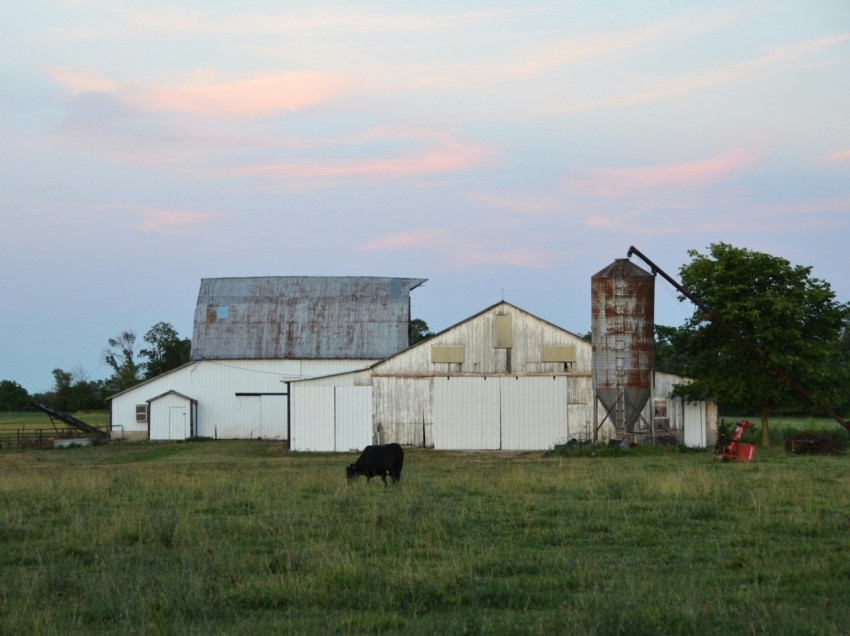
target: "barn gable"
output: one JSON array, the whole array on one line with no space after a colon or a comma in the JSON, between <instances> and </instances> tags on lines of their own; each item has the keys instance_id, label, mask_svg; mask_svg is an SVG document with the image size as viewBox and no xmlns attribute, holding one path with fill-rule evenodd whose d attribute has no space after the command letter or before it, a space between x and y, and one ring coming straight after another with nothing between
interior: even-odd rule
<instances>
[{"instance_id":1,"label":"barn gable","mask_svg":"<svg viewBox=\"0 0 850 636\"><path fill-rule=\"evenodd\" d=\"M210 278L202 280L195 312L191 360L264 359L381 359L394 354L407 346L410 315L410 291L423 284L425 279L370 277L297 277Z\"/></svg>"}]
</instances>

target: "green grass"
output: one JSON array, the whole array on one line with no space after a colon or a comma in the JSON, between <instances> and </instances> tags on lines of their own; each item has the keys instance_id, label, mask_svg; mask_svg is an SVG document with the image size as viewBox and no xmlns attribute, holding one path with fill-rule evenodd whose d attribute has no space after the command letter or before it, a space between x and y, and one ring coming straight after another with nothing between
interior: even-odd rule
<instances>
[{"instance_id":1,"label":"green grass","mask_svg":"<svg viewBox=\"0 0 850 636\"><path fill-rule=\"evenodd\" d=\"M13 430L52 429L53 425L49 416L41 411L0 412L0 431ZM93 426L104 427L109 424L109 411L87 411L83 412L72 413L73 416ZM57 420L56 425L61 428L67 425Z\"/></svg>"},{"instance_id":2,"label":"green grass","mask_svg":"<svg viewBox=\"0 0 850 636\"><path fill-rule=\"evenodd\" d=\"M0 633L264 634L269 633L691 634L696 633L844 634L850 631L850 475L846 457L796 457L775 449L761 450L754 464L718 463L705 453L637 451L617 457L548 458L540 454L455 453L408 449L401 486L384 488L380 481L345 484L344 467L355 455L286 453L279 445L262 442L201 442L176 444L118 444L62 450L0 451Z\"/></svg>"}]
</instances>

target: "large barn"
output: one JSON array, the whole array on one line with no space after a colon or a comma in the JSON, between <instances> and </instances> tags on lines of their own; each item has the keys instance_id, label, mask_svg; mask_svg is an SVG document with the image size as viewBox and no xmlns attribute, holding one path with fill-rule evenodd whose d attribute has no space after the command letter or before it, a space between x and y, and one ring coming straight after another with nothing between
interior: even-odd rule
<instances>
[{"instance_id":1,"label":"large barn","mask_svg":"<svg viewBox=\"0 0 850 636\"><path fill-rule=\"evenodd\" d=\"M196 308L191 363L118 394L111 399L112 437L128 439L182 440L194 437L225 439L263 438L287 441L293 451L347 451L375 443L393 443L438 449L544 450L569 440L604 440L622 436L609 418L599 416L593 377L593 353L591 343L504 300L409 348L410 292L426 281L406 278L279 277L203 279ZM658 434L672 433L690 446L712 445L718 415L712 402L687 403L671 396L672 387L686 379L652 372L653 390L630 433L633 440L649 440Z\"/></svg>"},{"instance_id":2,"label":"large barn","mask_svg":"<svg viewBox=\"0 0 850 636\"><path fill-rule=\"evenodd\" d=\"M424 283L425 279L368 277L253 277L203 279L201 284L194 316L191 363L142 383L110 398L112 436L116 438L163 440L197 437L289 439L287 381L362 369L407 347L410 316L410 291Z\"/></svg>"}]
</instances>

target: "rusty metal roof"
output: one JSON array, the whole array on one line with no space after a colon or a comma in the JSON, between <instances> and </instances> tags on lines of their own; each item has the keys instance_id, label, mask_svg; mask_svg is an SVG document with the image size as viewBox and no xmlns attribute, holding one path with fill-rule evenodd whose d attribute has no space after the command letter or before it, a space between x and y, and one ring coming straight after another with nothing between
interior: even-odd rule
<instances>
[{"instance_id":1,"label":"rusty metal roof","mask_svg":"<svg viewBox=\"0 0 850 636\"><path fill-rule=\"evenodd\" d=\"M410 315L410 291L423 284L426 279L370 277L323 277L298 276L288 277L211 278L202 280L195 312L191 360L216 359L383 359L407 347Z\"/></svg>"}]
</instances>

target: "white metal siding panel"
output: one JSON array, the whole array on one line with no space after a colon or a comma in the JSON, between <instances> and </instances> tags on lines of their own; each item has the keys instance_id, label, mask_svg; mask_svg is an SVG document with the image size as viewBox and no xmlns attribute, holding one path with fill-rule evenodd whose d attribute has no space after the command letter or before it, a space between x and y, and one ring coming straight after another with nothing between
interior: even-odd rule
<instances>
[{"instance_id":1,"label":"white metal siding panel","mask_svg":"<svg viewBox=\"0 0 850 636\"><path fill-rule=\"evenodd\" d=\"M583 441L593 439L593 405L595 398L591 375L585 376L572 376L568 378L569 418L568 416L569 436Z\"/></svg>"},{"instance_id":2,"label":"white metal siding panel","mask_svg":"<svg viewBox=\"0 0 850 636\"><path fill-rule=\"evenodd\" d=\"M149 410L150 434L149 439L153 441L170 440L170 435L168 413L168 409L163 405L153 401Z\"/></svg>"},{"instance_id":3,"label":"white metal siding panel","mask_svg":"<svg viewBox=\"0 0 850 636\"><path fill-rule=\"evenodd\" d=\"M287 408L288 397L284 395L260 395L260 416L261 433L260 437L267 439L272 439L285 440L287 437Z\"/></svg>"},{"instance_id":4,"label":"white metal siding panel","mask_svg":"<svg viewBox=\"0 0 850 636\"><path fill-rule=\"evenodd\" d=\"M445 378L434 378L434 422L433 426L434 448L455 450L500 449L499 384L498 378L468 377L457 377Z\"/></svg>"},{"instance_id":5,"label":"white metal siding panel","mask_svg":"<svg viewBox=\"0 0 850 636\"><path fill-rule=\"evenodd\" d=\"M568 426L567 441L572 438L582 441L587 441L592 439L592 432L591 417L589 417L589 409L587 404L568 404Z\"/></svg>"},{"instance_id":6,"label":"white metal siding panel","mask_svg":"<svg viewBox=\"0 0 850 636\"><path fill-rule=\"evenodd\" d=\"M336 386L335 391L335 451L361 450L372 443L372 387L366 386Z\"/></svg>"},{"instance_id":7,"label":"white metal siding panel","mask_svg":"<svg viewBox=\"0 0 850 636\"><path fill-rule=\"evenodd\" d=\"M562 376L539 376L513 377L509 376L501 378L501 425L502 433L501 448L507 450L535 450L551 448L557 443L567 441L568 427L567 423L568 413L567 384L566 378Z\"/></svg>"},{"instance_id":8,"label":"white metal siding panel","mask_svg":"<svg viewBox=\"0 0 850 636\"><path fill-rule=\"evenodd\" d=\"M302 386L292 385L291 404L291 432L290 449L297 451L335 451L334 418L335 414L334 399L334 387L326 386Z\"/></svg>"}]
</instances>

